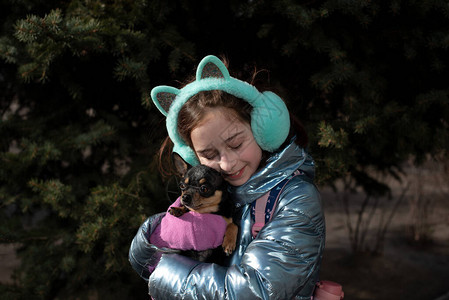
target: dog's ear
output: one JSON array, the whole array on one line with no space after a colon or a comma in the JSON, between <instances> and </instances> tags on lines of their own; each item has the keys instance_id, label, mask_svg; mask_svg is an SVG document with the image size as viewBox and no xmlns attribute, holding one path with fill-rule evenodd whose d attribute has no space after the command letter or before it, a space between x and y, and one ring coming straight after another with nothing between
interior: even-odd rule
<instances>
[{"instance_id":1,"label":"dog's ear","mask_svg":"<svg viewBox=\"0 0 449 300\"><path fill-rule=\"evenodd\" d=\"M181 176L184 176L187 171L191 166L185 161L184 160L180 155L175 152L174 151L172 157L173 161L174 165L175 165L176 169Z\"/></svg>"}]
</instances>

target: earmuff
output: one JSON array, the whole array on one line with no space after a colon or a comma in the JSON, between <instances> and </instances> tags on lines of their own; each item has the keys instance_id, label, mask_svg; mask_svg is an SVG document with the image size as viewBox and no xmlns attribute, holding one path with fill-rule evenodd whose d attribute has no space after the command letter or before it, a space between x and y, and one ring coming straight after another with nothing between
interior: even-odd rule
<instances>
[{"instance_id":1,"label":"earmuff","mask_svg":"<svg viewBox=\"0 0 449 300\"><path fill-rule=\"evenodd\" d=\"M180 136L177 129L179 112L184 104L193 96L201 91L220 90L228 93L249 103L253 108L251 114L251 128L255 139L261 149L272 152L278 149L286 139L288 135L290 127L290 119L288 110L283 100L274 93L268 91L261 93L253 86L246 82L237 79L230 76L228 71L222 61L213 55L204 57L198 66L196 74L196 80L187 85L181 89L168 86L158 86L152 89L151 94L152 100L163 115L167 117L166 121L166 125L169 136L174 144L173 152L177 153L187 162L193 166L199 163L194 151L183 140Z\"/></svg>"}]
</instances>

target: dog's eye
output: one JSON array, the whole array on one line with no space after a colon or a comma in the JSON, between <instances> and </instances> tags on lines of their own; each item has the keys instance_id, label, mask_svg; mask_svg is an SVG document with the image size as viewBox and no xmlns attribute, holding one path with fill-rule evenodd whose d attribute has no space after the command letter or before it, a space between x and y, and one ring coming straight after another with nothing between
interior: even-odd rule
<instances>
[{"instance_id":1,"label":"dog's eye","mask_svg":"<svg viewBox=\"0 0 449 300\"><path fill-rule=\"evenodd\" d=\"M206 185L201 185L200 188L200 192L202 193L206 193L210 190L209 189Z\"/></svg>"},{"instance_id":2,"label":"dog's eye","mask_svg":"<svg viewBox=\"0 0 449 300\"><path fill-rule=\"evenodd\" d=\"M187 189L187 185L185 183L181 182L179 184L179 189L180 187L181 191L183 191Z\"/></svg>"}]
</instances>

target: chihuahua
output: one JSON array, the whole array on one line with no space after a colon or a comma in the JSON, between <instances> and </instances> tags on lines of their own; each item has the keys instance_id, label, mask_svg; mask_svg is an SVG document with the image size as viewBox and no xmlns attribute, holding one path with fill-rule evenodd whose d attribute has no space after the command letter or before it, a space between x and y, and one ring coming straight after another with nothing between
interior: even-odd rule
<instances>
[{"instance_id":1,"label":"chihuahua","mask_svg":"<svg viewBox=\"0 0 449 300\"><path fill-rule=\"evenodd\" d=\"M182 253L198 260L210 262L216 261L213 256L222 256L217 254L217 250L229 255L235 250L238 230L237 226L233 221L234 206L228 193L226 183L219 172L211 168L204 165L191 166L182 159L178 154L174 153L173 160L176 168L182 177L179 186L181 190L181 207L171 207L169 213L174 216L178 217L189 211L193 211L199 213L212 213L217 214L223 217L227 224L225 234L222 245L223 250L218 249L214 249L202 251L187 251L190 253Z\"/></svg>"}]
</instances>

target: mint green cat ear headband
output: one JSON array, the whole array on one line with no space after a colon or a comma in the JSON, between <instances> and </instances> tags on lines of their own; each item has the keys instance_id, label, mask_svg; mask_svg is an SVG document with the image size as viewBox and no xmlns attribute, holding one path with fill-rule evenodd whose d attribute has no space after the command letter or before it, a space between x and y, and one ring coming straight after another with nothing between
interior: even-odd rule
<instances>
[{"instance_id":1,"label":"mint green cat ear headband","mask_svg":"<svg viewBox=\"0 0 449 300\"><path fill-rule=\"evenodd\" d=\"M151 94L152 100L163 115L167 117L166 121L166 125L169 136L174 145L173 152L177 153L187 162L193 166L199 163L194 151L185 142L180 136L177 129L179 112L184 104L193 96L201 91L220 90L228 93L249 103L253 108L251 114L251 127L255 140L262 149L271 152L277 150L287 138L290 127L290 120L289 113L285 104L281 98L275 94L268 91L261 93L253 86L246 82L237 79L230 76L228 71L222 61L213 55L204 57L198 66L196 73L196 80L187 85L181 89L168 86L158 86L152 89Z\"/></svg>"}]
</instances>

